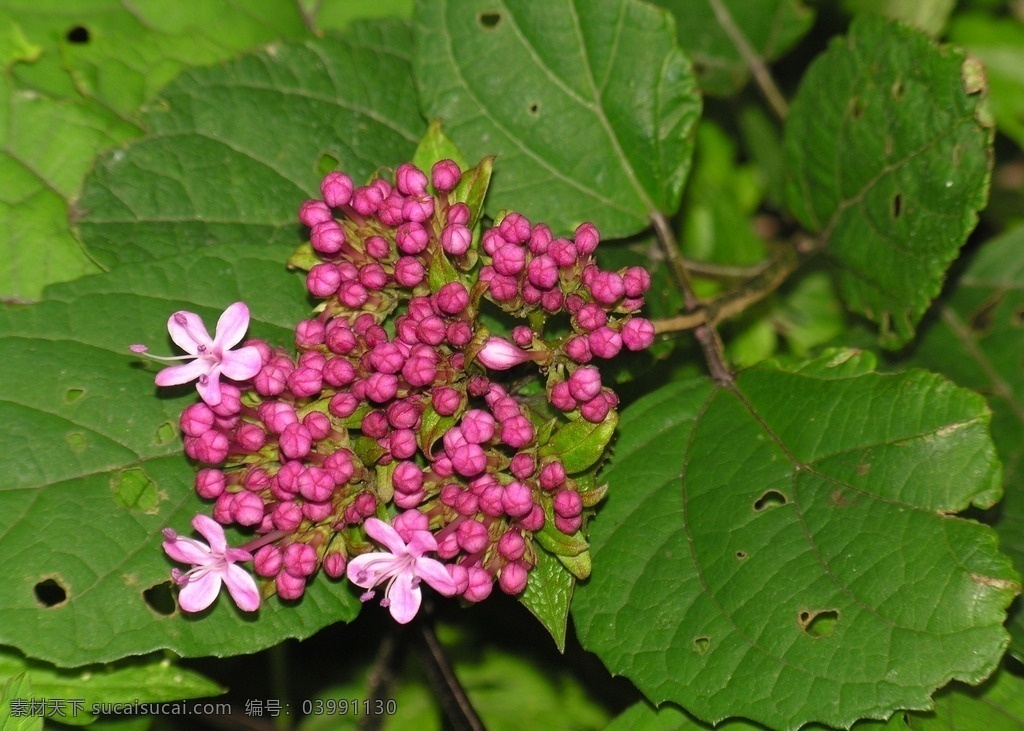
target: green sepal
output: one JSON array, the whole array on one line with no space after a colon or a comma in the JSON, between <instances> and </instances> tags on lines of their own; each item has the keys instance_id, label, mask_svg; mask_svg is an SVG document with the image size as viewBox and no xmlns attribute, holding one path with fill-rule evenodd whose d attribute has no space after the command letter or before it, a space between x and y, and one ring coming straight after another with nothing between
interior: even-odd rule
<instances>
[{"instance_id":1,"label":"green sepal","mask_svg":"<svg viewBox=\"0 0 1024 731\"><path fill-rule=\"evenodd\" d=\"M454 200L458 202L463 202L469 207L471 215L468 227L473 230L478 224L483 210L483 206L493 169L494 156L487 156L476 167L463 173L459 184L453 192Z\"/></svg>"},{"instance_id":2,"label":"green sepal","mask_svg":"<svg viewBox=\"0 0 1024 731\"><path fill-rule=\"evenodd\" d=\"M322 263L323 260L317 255L309 241L306 241L299 245L286 261L287 268L293 270L309 271L317 264Z\"/></svg>"},{"instance_id":3,"label":"green sepal","mask_svg":"<svg viewBox=\"0 0 1024 731\"><path fill-rule=\"evenodd\" d=\"M612 410L603 422L594 423L581 419L567 423L555 432L549 442L539 449L540 457L556 457L562 462L567 474L579 473L594 465L602 458L618 424L618 413Z\"/></svg>"},{"instance_id":4,"label":"green sepal","mask_svg":"<svg viewBox=\"0 0 1024 731\"><path fill-rule=\"evenodd\" d=\"M435 119L429 126L427 131L419 143L412 159L413 164L429 176L431 169L435 163L445 159L449 159L455 162L461 170L465 170L468 164L461 152L452 140L443 132L441 119Z\"/></svg>"},{"instance_id":5,"label":"green sepal","mask_svg":"<svg viewBox=\"0 0 1024 731\"><path fill-rule=\"evenodd\" d=\"M421 419L421 425L417 433L417 445L424 454L429 456L433 454L433 445L437 440L442 438L445 433L455 426L457 419L457 415L445 416L439 415L431 404L424 409Z\"/></svg>"},{"instance_id":6,"label":"green sepal","mask_svg":"<svg viewBox=\"0 0 1024 731\"><path fill-rule=\"evenodd\" d=\"M567 568L570 573L578 579L583 580L587 579L590 575L592 570L591 555L589 549L578 555L572 556L556 555L560 562Z\"/></svg>"}]
</instances>

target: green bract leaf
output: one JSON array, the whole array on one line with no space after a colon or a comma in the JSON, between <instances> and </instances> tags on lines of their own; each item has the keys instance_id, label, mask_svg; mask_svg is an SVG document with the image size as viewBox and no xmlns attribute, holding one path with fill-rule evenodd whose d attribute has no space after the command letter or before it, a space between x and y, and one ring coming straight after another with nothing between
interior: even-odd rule
<instances>
[{"instance_id":1,"label":"green bract leaf","mask_svg":"<svg viewBox=\"0 0 1024 731\"><path fill-rule=\"evenodd\" d=\"M252 652L290 637L308 636L325 625L354 618L360 604L344 581L315 580L301 601L285 607L276 599L267 600L256 615L237 611L225 593L199 621L175 610L169 591L171 562L161 551L161 529L171 527L183 535L193 535L189 524L195 513L210 509L193 491L195 468L183 457L177 424L182 409L197 400L193 385L157 391L152 383L156 369L126 350L131 343L148 343L154 353L173 351L165 330L168 315L181 307L201 314L209 325L227 304L242 299L254 304L249 335L288 347L294 339L293 324L308 313L302 281L282 268L283 251L243 244L141 264L50 288L46 302L0 312L0 395L0 470L7 476L0 490L0 556L0 643L62 666L96 663L166 647L184 655L222 655ZM238 546L247 538L230 531L229 542Z\"/></svg>"},{"instance_id":2,"label":"green bract leaf","mask_svg":"<svg viewBox=\"0 0 1024 731\"><path fill-rule=\"evenodd\" d=\"M1024 570L1024 401L1024 317L1024 261L1020 258L1024 244L1024 229L1017 229L985 245L974 257L941 309L937 320L925 330L913 354L913 363L942 370L944 374L961 384L986 394L994 414L993 437L1004 466L1004 499L999 508L995 526L1000 535L1002 548L1013 558L1018 571ZM1011 650L1020 658L1024 658L1024 613L1018 605L1012 615L1010 626L1012 637Z\"/></svg>"},{"instance_id":3,"label":"green bract leaf","mask_svg":"<svg viewBox=\"0 0 1024 731\"><path fill-rule=\"evenodd\" d=\"M547 443L539 451L540 457L555 457L561 461L567 473L571 475L581 472L595 465L604 455L608 444L615 432L619 416L613 411L605 421L595 423L582 419L566 423L555 432Z\"/></svg>"},{"instance_id":4,"label":"green bract leaf","mask_svg":"<svg viewBox=\"0 0 1024 731\"><path fill-rule=\"evenodd\" d=\"M489 213L511 208L550 225L555 232L568 231L589 219L610 239L646 229L652 211L675 212L692 155L692 131L701 108L689 62L676 46L669 14L633 0L562 0L542 4L525 0L420 0L416 9L415 73L427 117L443 119L446 131L471 160L497 153L502 173L495 178L488 201Z\"/></svg>"},{"instance_id":5,"label":"green bract leaf","mask_svg":"<svg viewBox=\"0 0 1024 731\"><path fill-rule=\"evenodd\" d=\"M605 476L611 485L607 503L591 525L594 575L577 588L572 611L583 644L601 657L612 672L628 676L654 702L673 701L708 722L739 715L784 730L815 721L843 727L862 717L886 718L896 708L928 708L930 693L953 678L977 683L994 670L1008 639L1001 621L1020 584L1007 558L998 553L992 529L952 515L972 505L989 506L999 495L1000 470L987 430L989 415L982 398L925 371L883 376L870 372L873 359L841 352L789 371L765 365L743 372L730 388L698 380L663 388L623 413L620 441Z\"/></svg>"},{"instance_id":6,"label":"green bract leaf","mask_svg":"<svg viewBox=\"0 0 1024 731\"><path fill-rule=\"evenodd\" d=\"M519 599L551 634L559 651L564 651L569 607L576 579L555 556L542 549L536 551L538 561L531 570L525 591L520 595Z\"/></svg>"},{"instance_id":7,"label":"green bract leaf","mask_svg":"<svg viewBox=\"0 0 1024 731\"><path fill-rule=\"evenodd\" d=\"M295 215L302 201L318 191L322 159L338 160L342 169L359 184L380 167L409 160L415 149L423 122L417 110L406 50L411 42L407 26L395 22L359 25L348 38L277 45L221 66L187 72L170 84L143 118L151 134L125 150L117 150L102 159L90 176L76 205L82 217L78 226L91 254L107 266L167 256L229 240L250 240L253 245L284 244L294 248L304 237Z\"/></svg>"},{"instance_id":8,"label":"green bract leaf","mask_svg":"<svg viewBox=\"0 0 1024 731\"><path fill-rule=\"evenodd\" d=\"M671 9L676 21L679 44L692 58L703 92L713 95L730 95L740 90L749 76L749 67L736 44L717 17L711 3L706 0L655 0L655 4ZM797 42L812 26L814 15L800 0L721 0L721 4L736 32L742 34L751 51L766 61L778 58Z\"/></svg>"},{"instance_id":9,"label":"green bract leaf","mask_svg":"<svg viewBox=\"0 0 1024 731\"><path fill-rule=\"evenodd\" d=\"M791 177L787 190L788 203L803 224L820 235L825 252L834 262L841 293L849 307L880 324L882 342L889 347L907 342L931 301L939 292L945 271L976 222L976 211L986 203L992 130L982 108L984 82L977 65L958 50L936 46L925 34L875 16L856 18L847 37L834 43L805 73L785 127L785 146Z\"/></svg>"},{"instance_id":10,"label":"green bract leaf","mask_svg":"<svg viewBox=\"0 0 1024 731\"><path fill-rule=\"evenodd\" d=\"M27 673L22 672L6 680L0 688L0 728L4 731L35 731L43 729L43 719L41 714L30 713L27 705L32 696L31 683Z\"/></svg>"}]
</instances>

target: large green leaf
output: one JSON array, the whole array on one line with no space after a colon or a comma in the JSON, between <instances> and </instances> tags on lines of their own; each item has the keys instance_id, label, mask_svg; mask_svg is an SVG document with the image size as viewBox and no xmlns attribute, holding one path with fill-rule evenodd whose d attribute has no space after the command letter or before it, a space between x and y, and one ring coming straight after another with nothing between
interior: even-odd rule
<instances>
[{"instance_id":1,"label":"large green leaf","mask_svg":"<svg viewBox=\"0 0 1024 731\"><path fill-rule=\"evenodd\" d=\"M936 45L922 33L875 16L856 18L846 38L835 40L805 73L785 127L785 149L791 177L787 190L788 203L803 225L820 235L824 250L834 263L840 290L849 308L880 324L883 344L894 347L907 341L933 298L938 294L947 268L977 221L976 213L986 202L993 129L982 104L984 77L976 61L966 60L962 51Z\"/></svg>"},{"instance_id":2,"label":"large green leaf","mask_svg":"<svg viewBox=\"0 0 1024 731\"><path fill-rule=\"evenodd\" d=\"M1020 256L1024 242L1024 229L1017 229L983 246L972 259L941 308L938 317L925 329L912 355L912 362L938 370L959 383L985 394L994 413L993 437L1004 466L1005 496L996 514L996 526L1004 550L1013 558L1018 571L1024 571L1024 372L1020 369L1024 358L1024 264ZM1010 626L1013 638L1010 650L1024 660L1024 613L1019 605L1014 610Z\"/></svg>"},{"instance_id":3,"label":"large green leaf","mask_svg":"<svg viewBox=\"0 0 1024 731\"><path fill-rule=\"evenodd\" d=\"M421 0L417 2L415 72L426 116L443 118L446 131L470 160L497 153L500 175L495 176L488 196L488 210L516 209L562 233L589 219L610 239L646 229L652 211L673 212L677 209L690 163L693 130L701 105L689 62L676 45L670 14L633 0L562 0L540 3L523 0Z\"/></svg>"},{"instance_id":4,"label":"large green leaf","mask_svg":"<svg viewBox=\"0 0 1024 731\"><path fill-rule=\"evenodd\" d=\"M169 314L180 307L200 313L209 324L226 305L241 298L253 304L251 334L288 347L294 323L307 314L302 282L283 269L284 250L241 244L142 264L51 288L44 303L0 311L0 444L0 470L6 477L0 489L0 586L0 643L20 648L26 655L66 666L101 662L166 647L185 655L221 655L251 652L290 637L305 636L330 623L353 618L359 603L344 582L317 580L296 607L272 599L254 616L237 611L225 595L205 617L182 616L158 599L168 588L171 563L161 552L161 529L168 527L189 535L192 515L210 509L191 489L195 471L182 454L176 425L182 409L197 399L191 386L157 393L152 381L155 368L142 366L126 346L145 341L158 353L168 341L164 327ZM153 586L157 596L143 596Z\"/></svg>"},{"instance_id":5,"label":"large green leaf","mask_svg":"<svg viewBox=\"0 0 1024 731\"><path fill-rule=\"evenodd\" d=\"M416 105L407 52L411 41L407 25L393 21L357 25L349 37L280 44L220 66L188 71L171 83L143 117L150 135L123 150L116 150L101 159L76 202L80 232L92 255L107 266L165 256L230 240L250 240L254 245L283 244L293 247L301 241L296 212L302 201L317 191L322 173L339 166L359 182L384 165L396 165L411 158L424 126Z\"/></svg>"},{"instance_id":6,"label":"large green leaf","mask_svg":"<svg viewBox=\"0 0 1024 731\"><path fill-rule=\"evenodd\" d=\"M792 370L766 365L744 371L730 387L700 380L663 388L622 413L621 438L605 477L611 484L607 503L592 525L593 576L577 588L572 610L583 645L597 653L613 673L627 675L653 702L672 701L710 723L736 714L784 730L814 721L843 727L863 717L884 718L897 708L928 708L930 694L952 678L978 683L994 670L1009 638L1001 622L1020 585L1008 558L998 553L992 529L952 515L968 506L990 506L1000 494L1000 469L987 430L989 414L982 398L928 372L876 375L871 357L842 351Z\"/></svg>"},{"instance_id":7,"label":"large green leaf","mask_svg":"<svg viewBox=\"0 0 1024 731\"><path fill-rule=\"evenodd\" d=\"M655 0L654 4L669 8L674 14L680 46L692 58L703 92L714 95L730 95L740 90L749 76L749 67L735 42L716 15L710 0ZM721 5L737 32L741 34L753 53L766 62L779 57L795 44L811 27L815 14L799 0L720 0Z\"/></svg>"},{"instance_id":8,"label":"large green leaf","mask_svg":"<svg viewBox=\"0 0 1024 731\"><path fill-rule=\"evenodd\" d=\"M1003 668L978 687L951 686L936 694L936 708L933 712L908 714L908 727L916 731L936 731L952 729L959 731L991 731L995 729L1015 729L1024 728L1024 680Z\"/></svg>"}]
</instances>

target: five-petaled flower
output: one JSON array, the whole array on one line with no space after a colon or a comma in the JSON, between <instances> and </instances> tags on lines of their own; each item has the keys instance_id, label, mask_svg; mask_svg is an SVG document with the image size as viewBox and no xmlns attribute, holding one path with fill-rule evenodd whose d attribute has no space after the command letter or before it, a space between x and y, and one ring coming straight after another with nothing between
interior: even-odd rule
<instances>
[{"instance_id":1,"label":"five-petaled flower","mask_svg":"<svg viewBox=\"0 0 1024 731\"><path fill-rule=\"evenodd\" d=\"M394 619L401 624L407 623L414 618L420 607L422 598L419 584L422 579L442 594L450 596L457 592L457 586L443 564L434 559L424 557L424 553L437 550L436 538L427 530L412 530L409 542L405 542L392 526L376 518L368 518L365 522L366 531L369 536L387 548L387 552L372 552L357 556L348 563L347 571L348 579L357 585L370 590L363 594L361 598L364 602L374 596L373 588L386 581L385 597L380 604L388 607Z\"/></svg>"},{"instance_id":2,"label":"five-petaled flower","mask_svg":"<svg viewBox=\"0 0 1024 731\"><path fill-rule=\"evenodd\" d=\"M255 611L260 605L260 595L253 577L235 562L252 560L252 555L244 549L228 547L223 527L210 517L200 514L192 520L193 527L208 540L209 546L195 539L180 536L171 529L164 529L163 549L173 560L193 565L193 569L183 572L172 568L172 579L180 586L179 603L182 609L189 612L199 612L211 605L219 592L222 582L226 585L233 600L243 611Z\"/></svg>"},{"instance_id":3,"label":"five-petaled flower","mask_svg":"<svg viewBox=\"0 0 1024 731\"><path fill-rule=\"evenodd\" d=\"M186 311L175 312L168 320L168 330L173 341L190 355L168 358L148 356L160 361L188 360L192 362L163 369L156 375L155 382L158 386L180 385L198 379L197 390L204 401L212 407L221 403L220 375L235 380L244 380L254 377L262 367L262 358L259 350L252 345L230 350L239 343L247 330L250 318L248 307L242 302L236 302L228 307L218 320L215 337L211 339L202 320L197 314ZM143 345L131 345L131 351L146 354L147 348Z\"/></svg>"}]
</instances>

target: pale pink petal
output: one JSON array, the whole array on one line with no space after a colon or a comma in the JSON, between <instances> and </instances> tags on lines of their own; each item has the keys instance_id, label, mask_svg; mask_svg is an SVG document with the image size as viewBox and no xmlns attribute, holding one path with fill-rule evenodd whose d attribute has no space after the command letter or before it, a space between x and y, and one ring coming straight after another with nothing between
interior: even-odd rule
<instances>
[{"instance_id":1,"label":"pale pink petal","mask_svg":"<svg viewBox=\"0 0 1024 731\"><path fill-rule=\"evenodd\" d=\"M200 378L196 385L197 390L202 400L210 406L216 406L220 404L222 399L220 384L220 377L219 368L215 367L211 368L205 379Z\"/></svg>"},{"instance_id":2,"label":"pale pink petal","mask_svg":"<svg viewBox=\"0 0 1024 731\"><path fill-rule=\"evenodd\" d=\"M444 565L438 561L428 558L421 558L416 561L415 569L416 575L425 581L437 591L447 596L453 596L459 589Z\"/></svg>"},{"instance_id":3,"label":"pale pink petal","mask_svg":"<svg viewBox=\"0 0 1024 731\"><path fill-rule=\"evenodd\" d=\"M396 555L403 554L407 552L406 544L396 530L390 525L376 518L368 518L365 522L365 528L368 535L379 543L387 547L391 553Z\"/></svg>"},{"instance_id":4,"label":"pale pink petal","mask_svg":"<svg viewBox=\"0 0 1024 731\"><path fill-rule=\"evenodd\" d=\"M506 370L524 362L530 358L530 354L512 343L499 337L492 336L487 339L484 346L477 355L477 360L487 367L496 370Z\"/></svg>"},{"instance_id":5,"label":"pale pink petal","mask_svg":"<svg viewBox=\"0 0 1024 731\"><path fill-rule=\"evenodd\" d=\"M206 515L202 514L197 514L191 522L192 526L208 541L211 553L223 555L227 545L225 531L220 523Z\"/></svg>"},{"instance_id":6,"label":"pale pink petal","mask_svg":"<svg viewBox=\"0 0 1024 731\"><path fill-rule=\"evenodd\" d=\"M204 345L208 350L212 348L214 344L208 333L202 320L197 314L185 311L180 311L173 314L168 321L168 331L173 341L185 351L193 355L198 354L198 345Z\"/></svg>"},{"instance_id":7,"label":"pale pink petal","mask_svg":"<svg viewBox=\"0 0 1024 731\"><path fill-rule=\"evenodd\" d=\"M194 565L202 565L210 560L210 552L207 546L193 539L175 535L174 539L165 540L162 545L163 549L172 560L179 562Z\"/></svg>"},{"instance_id":8,"label":"pale pink petal","mask_svg":"<svg viewBox=\"0 0 1024 731\"><path fill-rule=\"evenodd\" d=\"M179 593L179 603L183 610L190 612L199 612L210 606L216 598L221 586L221 577L217 572L207 571L202 571L190 576L188 581Z\"/></svg>"},{"instance_id":9,"label":"pale pink petal","mask_svg":"<svg viewBox=\"0 0 1024 731\"><path fill-rule=\"evenodd\" d=\"M414 618L420 606L422 597L420 588L414 580L414 574L410 571L402 571L394 580L387 593L387 598L389 602L389 609L394 619L401 624L406 624Z\"/></svg>"},{"instance_id":10,"label":"pale pink petal","mask_svg":"<svg viewBox=\"0 0 1024 731\"><path fill-rule=\"evenodd\" d=\"M209 371L210 365L205 359L199 358L186 364L165 368L158 372L155 378L156 385L163 387L184 384L195 380Z\"/></svg>"},{"instance_id":11,"label":"pale pink petal","mask_svg":"<svg viewBox=\"0 0 1024 731\"><path fill-rule=\"evenodd\" d=\"M244 380L254 377L262 368L262 357L259 350L252 346L246 346L236 350L223 353L221 364L221 372L227 377L234 380Z\"/></svg>"},{"instance_id":12,"label":"pale pink petal","mask_svg":"<svg viewBox=\"0 0 1024 731\"><path fill-rule=\"evenodd\" d=\"M375 586L390 573L391 569L397 561L390 553L372 552L357 556L350 561L347 568L348 579L358 586L365 588L371 588Z\"/></svg>"},{"instance_id":13,"label":"pale pink petal","mask_svg":"<svg viewBox=\"0 0 1024 731\"><path fill-rule=\"evenodd\" d=\"M238 607L244 611L256 611L260 604L260 595L254 578L245 570L239 566L233 564L229 564L223 579L232 598Z\"/></svg>"},{"instance_id":14,"label":"pale pink petal","mask_svg":"<svg viewBox=\"0 0 1024 731\"><path fill-rule=\"evenodd\" d=\"M408 544L408 552L413 556L418 557L429 551L436 551L438 546L435 537L428 530L417 530L412 532L412 536Z\"/></svg>"},{"instance_id":15,"label":"pale pink petal","mask_svg":"<svg viewBox=\"0 0 1024 731\"><path fill-rule=\"evenodd\" d=\"M241 341L248 327L250 319L249 309L244 302L236 302L231 305L221 314L216 328L215 345L226 351Z\"/></svg>"}]
</instances>

